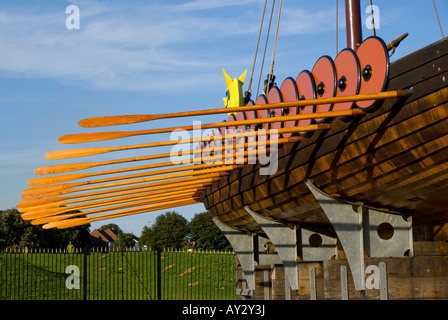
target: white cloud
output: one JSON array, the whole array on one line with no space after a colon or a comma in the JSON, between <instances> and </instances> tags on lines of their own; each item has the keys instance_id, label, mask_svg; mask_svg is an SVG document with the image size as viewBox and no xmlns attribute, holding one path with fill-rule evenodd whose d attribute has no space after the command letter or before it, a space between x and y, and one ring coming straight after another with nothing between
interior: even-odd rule
<instances>
[{"instance_id":1,"label":"white cloud","mask_svg":"<svg viewBox=\"0 0 448 320\"><path fill-rule=\"evenodd\" d=\"M225 0L227 1L219 0L198 0L192 1L187 3L174 6L171 8L176 11L199 11L213 9L226 7L233 6L239 6L249 4L260 1L256 0Z\"/></svg>"},{"instance_id":2,"label":"white cloud","mask_svg":"<svg viewBox=\"0 0 448 320\"><path fill-rule=\"evenodd\" d=\"M0 176L14 176L18 174L31 174L29 167L36 167L43 164L41 163L45 160L44 155L48 150L48 145L53 145L50 143L38 143L40 144L33 147L22 144L16 145L10 145L2 144L1 147L2 153L0 153Z\"/></svg>"},{"instance_id":3,"label":"white cloud","mask_svg":"<svg viewBox=\"0 0 448 320\"><path fill-rule=\"evenodd\" d=\"M282 34L286 35L311 34L335 29L336 14L335 7L331 7L324 10L313 10L297 8L293 8L285 11L282 14L281 26L280 26Z\"/></svg>"},{"instance_id":4,"label":"white cloud","mask_svg":"<svg viewBox=\"0 0 448 320\"><path fill-rule=\"evenodd\" d=\"M249 24L245 21L235 17L222 22L220 18L182 12L189 10L195 10L200 7L201 1L195 1L175 7L161 7L153 4L144 6L135 6L87 2L80 3L81 25L80 30L66 30L64 21L68 16L63 8L56 12L54 8L37 8L0 6L0 41L2 45L2 58L0 62L0 71L4 77L56 78L66 82L77 82L103 89L126 90L161 90L164 86L158 85L170 79L185 84L190 84L188 72L197 72L207 79L212 77L209 73L213 67L216 77L220 77L218 64L229 57L211 55L207 53L207 43L213 44L210 51L216 53L217 38L226 38L230 35L251 32L251 28L229 28L228 25ZM242 4L238 2L224 2L226 6ZM211 2L208 7L217 7L219 2ZM168 15L175 8L179 10L174 14ZM222 48L226 49L227 45L223 43Z\"/></svg>"},{"instance_id":5,"label":"white cloud","mask_svg":"<svg viewBox=\"0 0 448 320\"><path fill-rule=\"evenodd\" d=\"M254 0L209 1L197 0L168 6L164 3L144 2L132 6L118 2L74 1L80 7L81 26L80 30L67 30L65 26L66 15L64 6L39 7L27 6L0 5L0 42L2 46L2 58L0 62L0 77L49 78L68 83L101 89L113 90L140 91L166 90L175 87L192 88L198 84L190 79L199 79L210 86L222 84L221 68L249 66L253 58L253 52L261 15L262 3ZM281 35L315 32L328 27L335 10L311 12L306 9L289 8L282 13Z\"/></svg>"}]
</instances>

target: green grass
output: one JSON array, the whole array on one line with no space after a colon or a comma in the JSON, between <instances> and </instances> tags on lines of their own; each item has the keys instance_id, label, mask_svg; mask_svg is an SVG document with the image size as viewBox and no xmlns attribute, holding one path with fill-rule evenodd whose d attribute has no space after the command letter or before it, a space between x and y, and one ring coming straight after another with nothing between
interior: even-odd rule
<instances>
[{"instance_id":1,"label":"green grass","mask_svg":"<svg viewBox=\"0 0 448 320\"><path fill-rule=\"evenodd\" d=\"M65 273L66 266L78 263L83 260L81 255L73 255L34 253L23 254L9 253L0 253L0 299L5 300L30 300L77 299L81 299L81 293L77 290L67 290L65 284L68 274Z\"/></svg>"},{"instance_id":2,"label":"green grass","mask_svg":"<svg viewBox=\"0 0 448 320\"><path fill-rule=\"evenodd\" d=\"M235 258L233 253L166 251L160 253L160 270L157 269L157 252L102 252L89 254L84 261L84 254L40 253L0 253L0 300L59 300L82 299L85 292L88 300L115 300L119 299L130 300L154 300L159 297L164 300L191 299L236 299L235 285L236 281ZM66 268L71 265L79 269L80 278L73 280L70 274L66 273ZM67 289L66 282L68 278L73 283L79 283L79 289ZM161 286L161 292L158 291L158 272L160 272ZM84 271L84 263L88 267Z\"/></svg>"}]
</instances>

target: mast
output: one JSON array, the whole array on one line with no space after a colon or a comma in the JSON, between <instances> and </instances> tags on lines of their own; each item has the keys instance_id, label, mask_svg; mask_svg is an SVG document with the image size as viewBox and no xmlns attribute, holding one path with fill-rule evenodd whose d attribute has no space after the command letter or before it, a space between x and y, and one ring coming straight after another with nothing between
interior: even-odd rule
<instances>
[{"instance_id":1,"label":"mast","mask_svg":"<svg viewBox=\"0 0 448 320\"><path fill-rule=\"evenodd\" d=\"M356 51L362 41L362 30L361 21L360 4L360 0L345 0L346 16L346 25L347 43L347 47L352 49Z\"/></svg>"}]
</instances>

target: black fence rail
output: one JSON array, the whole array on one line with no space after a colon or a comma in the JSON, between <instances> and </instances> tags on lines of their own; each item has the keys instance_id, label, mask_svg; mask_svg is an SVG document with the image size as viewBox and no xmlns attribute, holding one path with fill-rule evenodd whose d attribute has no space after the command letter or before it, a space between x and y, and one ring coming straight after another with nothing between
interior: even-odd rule
<instances>
[{"instance_id":1,"label":"black fence rail","mask_svg":"<svg viewBox=\"0 0 448 320\"><path fill-rule=\"evenodd\" d=\"M72 253L67 253L61 249L7 249L0 252L0 300L185 300L236 300L236 255L232 252L221 251L149 250L119 250L89 249L81 250L77 249Z\"/></svg>"}]
</instances>

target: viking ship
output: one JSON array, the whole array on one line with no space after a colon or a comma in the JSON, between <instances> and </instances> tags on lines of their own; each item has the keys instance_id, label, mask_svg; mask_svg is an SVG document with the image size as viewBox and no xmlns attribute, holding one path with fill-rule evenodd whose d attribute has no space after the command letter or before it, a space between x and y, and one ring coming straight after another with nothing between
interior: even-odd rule
<instances>
[{"instance_id":1,"label":"viking ship","mask_svg":"<svg viewBox=\"0 0 448 320\"><path fill-rule=\"evenodd\" d=\"M448 41L442 40L401 59L389 64L387 47L380 38L372 37L363 41L356 52L350 49L343 50L333 61L327 55L319 59L311 72L303 71L296 79L288 78L278 87L271 88L267 96L259 96L254 105L328 96L336 96L408 89L412 91L412 95L393 99L355 102L266 110L257 114L253 111L236 113L236 119L268 118L270 114L294 114L358 108L365 111L364 115L353 117L331 119L331 129L299 133L305 138L296 143L280 146L278 153L278 169L276 173L268 176L260 175L260 164L247 165L208 187L202 194L202 200L207 208L218 218L229 225L249 231L256 231L256 225L244 207L249 207L265 216L291 223L329 223L313 195L304 184L306 180L312 180L314 185L328 194L355 202L360 202L412 216L414 223L446 219L448 203L446 198L447 160L445 152L447 144L447 87L446 68ZM265 124L266 129L316 123L327 119L306 120ZM290 137L290 132L281 137Z\"/></svg>"},{"instance_id":2,"label":"viking ship","mask_svg":"<svg viewBox=\"0 0 448 320\"><path fill-rule=\"evenodd\" d=\"M103 220L202 202L219 226L227 233L267 235L282 257L282 242L273 242L275 225L282 230L327 230L320 233L340 240L351 262L352 274L356 269L354 261L360 261L361 257L349 253L351 244L359 240L358 226L365 225L366 219L353 227L344 219L354 212L359 215L356 206L373 210L377 215L366 215L371 224L379 216L398 234L403 221L410 227L448 219L448 153L447 103L448 99L448 39L443 39L391 63L390 54L406 38L406 34L388 43L374 35L362 40L359 1L347 0L347 46L333 59L329 56L320 57L311 69L285 79L278 86L270 73L262 94L253 100L242 88L246 72L234 80L224 71L227 87L223 108L168 114L113 116L84 119L78 123L84 128L134 123L174 117L192 117L213 114L227 114L227 122L202 125L201 129L211 129L210 134L181 141L189 143L199 143L198 148L174 155L188 155L188 161L171 161L136 167L82 174L48 175L85 169L104 165L170 157L173 153L121 159L43 167L36 170L36 174L49 176L31 180L18 205L23 218L46 228L65 228ZM165 145L177 145L180 141L163 141L129 146L62 150L46 153L47 159L61 159ZM68 135L60 138L60 143L72 143L107 140L137 135L170 132L176 128L160 128L141 131L122 131ZM135 170L146 170L141 173L75 183L65 182L97 175L116 174ZM400 246L399 256L412 254L412 241ZM232 243L237 252L242 240ZM363 278L357 282L357 288L363 288ZM185 126L180 129L195 130L195 126ZM401 222L389 219L400 216ZM168 166L173 168L149 171Z\"/></svg>"},{"instance_id":3,"label":"viking ship","mask_svg":"<svg viewBox=\"0 0 448 320\"><path fill-rule=\"evenodd\" d=\"M279 87L273 86L266 95L260 95L254 104L259 105L299 100L364 94L384 91L411 90L412 95L383 100L373 100L288 108L272 108L268 110L239 112L229 117L239 120L275 116L339 110L359 109L365 111L363 115L341 118L304 120L287 122L264 123L263 128L267 129L318 123L331 123L331 129L299 133L303 138L299 142L284 144L278 148L278 170L270 176L260 174L260 164L247 165L216 182L202 193L202 200L209 211L220 220L230 226L247 231L260 231L258 225L244 207L248 207L266 217L289 223L329 224L328 219L305 182L310 180L318 188L328 194L353 202L358 202L411 216L414 224L447 219L447 160L446 153L448 128L447 123L447 78L448 40L444 39L389 64L389 50L396 47L396 42L386 46L382 39L374 36L361 41L360 32L348 23L348 42L352 47L341 51L334 60L327 56L319 58L311 71L304 70L295 78L287 78ZM290 137L292 133L285 133L281 137Z\"/></svg>"}]
</instances>

